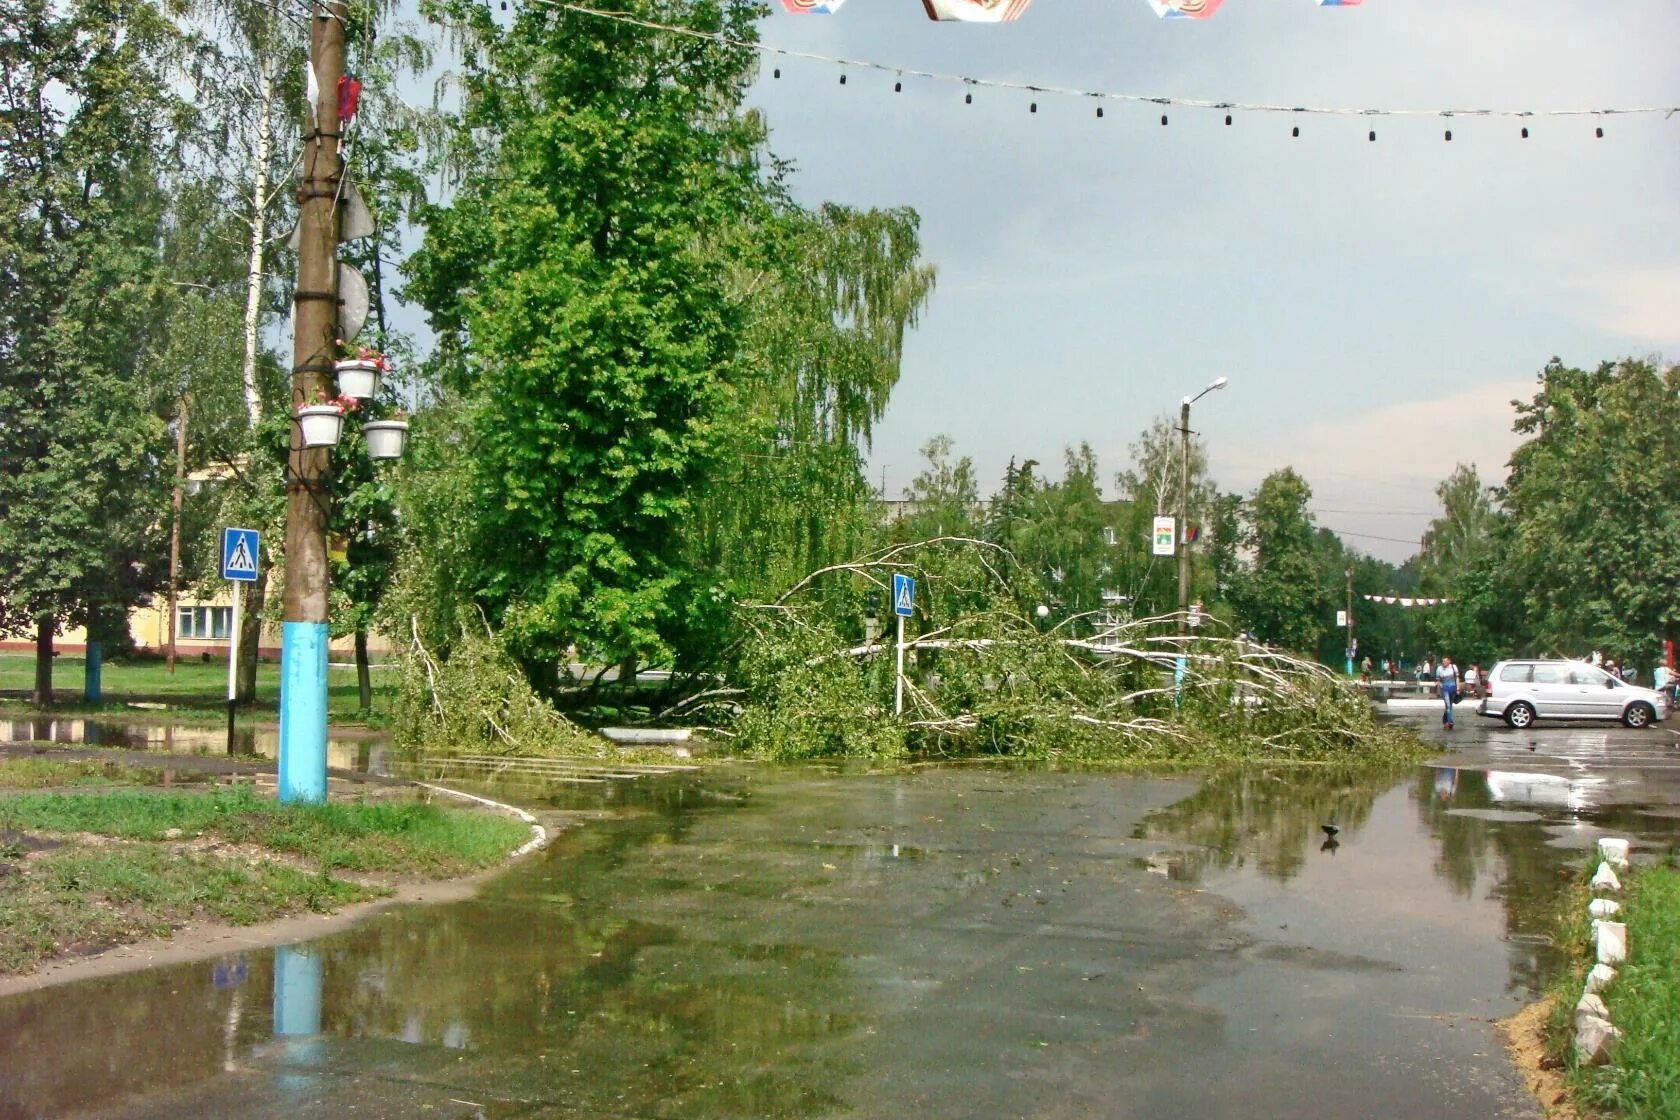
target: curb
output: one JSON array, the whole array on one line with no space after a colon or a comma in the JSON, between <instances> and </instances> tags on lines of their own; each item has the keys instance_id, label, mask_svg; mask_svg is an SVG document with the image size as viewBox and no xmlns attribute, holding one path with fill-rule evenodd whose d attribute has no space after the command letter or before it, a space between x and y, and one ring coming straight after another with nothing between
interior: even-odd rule
<instances>
[{"instance_id":1,"label":"curb","mask_svg":"<svg viewBox=\"0 0 1680 1120\"><path fill-rule=\"evenodd\" d=\"M547 831L532 814L518 807L480 796L425 782L415 782L419 787L441 794L467 800L514 816L531 826L532 838L510 854L508 860L516 860L545 845L548 839Z\"/></svg>"},{"instance_id":2,"label":"curb","mask_svg":"<svg viewBox=\"0 0 1680 1120\"><path fill-rule=\"evenodd\" d=\"M1587 976L1583 993L1574 1010L1574 1045L1577 1061L1590 1065L1601 1065L1608 1061L1610 1046L1623 1035L1610 1021L1609 1010L1600 994L1618 975L1614 966L1625 961L1628 954L1627 929L1625 923L1609 920L1621 911L1620 903L1611 898L1593 897L1588 908L1595 945L1597 962ZM1618 893L1622 887L1615 869L1627 869L1629 842L1626 838L1606 838L1598 840L1600 862L1590 883L1596 895Z\"/></svg>"}]
</instances>

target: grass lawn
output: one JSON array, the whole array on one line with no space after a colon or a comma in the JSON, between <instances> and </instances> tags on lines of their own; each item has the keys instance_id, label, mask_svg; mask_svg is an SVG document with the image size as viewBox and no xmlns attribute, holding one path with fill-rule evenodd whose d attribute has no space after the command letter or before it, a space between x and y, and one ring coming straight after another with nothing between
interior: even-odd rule
<instances>
[{"instance_id":1,"label":"grass lawn","mask_svg":"<svg viewBox=\"0 0 1680 1120\"><path fill-rule=\"evenodd\" d=\"M244 924L307 910L323 911L390 892L384 886L339 878L337 870L442 879L495 865L530 837L527 824L502 815L433 804L418 790L362 801L284 806L242 787L197 791L120 787L144 772L89 763L85 778L120 788L94 791L0 793L0 973L28 971L46 957L158 936L195 919ZM17 786L52 777L77 779L64 771L83 764L27 761L56 773L22 771Z\"/></svg>"},{"instance_id":2,"label":"grass lawn","mask_svg":"<svg viewBox=\"0 0 1680 1120\"><path fill-rule=\"evenodd\" d=\"M81 701L86 666L83 657L66 654L54 658L54 689L60 712L101 712L128 711L127 705L136 702L168 704L171 718L225 720L227 669L225 660L178 660L172 676L162 660L103 661L101 675L102 705L88 706ZM361 712L355 668L328 667L329 721L339 725L358 724L381 727L388 717L395 673L376 662L371 669L372 709ZM34 656L28 653L0 652L0 691L27 694L34 685ZM259 718L275 718L278 712L279 662L265 660L258 665L256 702L252 712ZM0 701L0 711L19 713L34 710L26 700Z\"/></svg>"}]
</instances>

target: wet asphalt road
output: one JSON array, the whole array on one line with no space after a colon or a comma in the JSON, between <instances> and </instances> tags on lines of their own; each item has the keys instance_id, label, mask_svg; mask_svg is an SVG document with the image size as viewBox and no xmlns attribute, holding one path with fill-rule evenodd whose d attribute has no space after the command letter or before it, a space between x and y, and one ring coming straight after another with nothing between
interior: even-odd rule
<instances>
[{"instance_id":1,"label":"wet asphalt road","mask_svg":"<svg viewBox=\"0 0 1680 1120\"><path fill-rule=\"evenodd\" d=\"M1502 1052L1492 1023L1532 998L1559 957L1548 939L1557 896L1598 835L1616 831L1648 851L1680 835L1680 735L1597 726L1543 726L1521 734L1471 716L1448 738L1420 717L1420 730L1453 753L1388 775L1253 771L1206 782L962 768L864 776L758 769L644 787L613 819L569 835L465 904L395 909L343 935L272 952L60 988L0 1002L0 1118L89 1114L131 1117L830 1117L1539 1117ZM1333 820L1341 831L1332 848L1318 826Z\"/></svg>"}]
</instances>

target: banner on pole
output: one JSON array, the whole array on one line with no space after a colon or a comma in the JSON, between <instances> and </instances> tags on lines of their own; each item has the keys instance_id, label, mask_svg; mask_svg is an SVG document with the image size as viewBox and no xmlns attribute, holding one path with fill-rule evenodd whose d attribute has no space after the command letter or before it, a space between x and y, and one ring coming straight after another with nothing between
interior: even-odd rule
<instances>
[{"instance_id":1,"label":"banner on pole","mask_svg":"<svg viewBox=\"0 0 1680 1120\"><path fill-rule=\"evenodd\" d=\"M1173 517L1158 516L1153 519L1152 534L1152 556L1175 556L1176 521Z\"/></svg>"}]
</instances>

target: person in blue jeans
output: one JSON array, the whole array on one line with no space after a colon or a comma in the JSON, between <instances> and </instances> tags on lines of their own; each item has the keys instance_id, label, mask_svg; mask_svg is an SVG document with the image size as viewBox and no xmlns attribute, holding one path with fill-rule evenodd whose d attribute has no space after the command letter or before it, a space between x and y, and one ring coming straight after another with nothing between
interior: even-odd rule
<instances>
[{"instance_id":1,"label":"person in blue jeans","mask_svg":"<svg viewBox=\"0 0 1680 1120\"><path fill-rule=\"evenodd\" d=\"M1444 706L1443 725L1446 730L1454 730L1454 704L1457 698L1458 672L1450 656L1443 656L1436 673Z\"/></svg>"}]
</instances>

